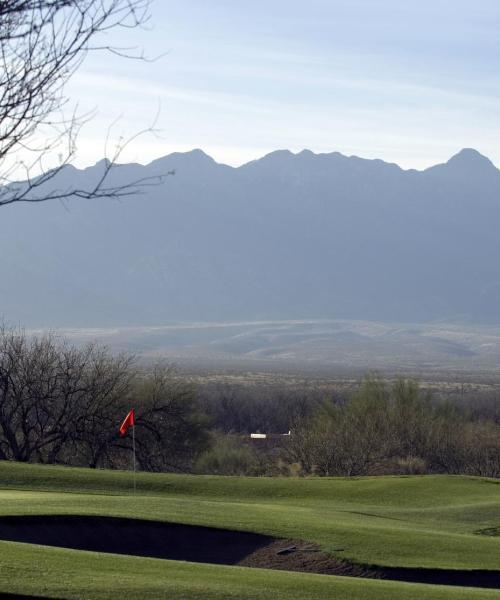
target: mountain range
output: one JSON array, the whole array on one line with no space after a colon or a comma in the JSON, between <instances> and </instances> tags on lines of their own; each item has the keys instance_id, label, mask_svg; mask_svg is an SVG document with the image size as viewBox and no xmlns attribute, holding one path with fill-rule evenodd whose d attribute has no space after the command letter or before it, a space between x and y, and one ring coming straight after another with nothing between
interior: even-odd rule
<instances>
[{"instance_id":1,"label":"mountain range","mask_svg":"<svg viewBox=\"0 0 500 600\"><path fill-rule=\"evenodd\" d=\"M171 154L145 165L119 165L110 172L113 185L176 171L157 184L144 186L140 193L120 199L71 199L33 204L17 203L0 208L0 313L7 323L18 323L31 327L85 327L154 325L183 322L282 319L357 319L398 322L459 321L469 323L500 323L500 172L489 159L474 150L465 148L446 162L421 171L404 170L394 164L333 153L319 154L306 150L296 154L281 149L237 168L219 164L200 150ZM62 189L92 184L106 166L101 161L85 170L65 166L49 185Z\"/></svg>"}]
</instances>

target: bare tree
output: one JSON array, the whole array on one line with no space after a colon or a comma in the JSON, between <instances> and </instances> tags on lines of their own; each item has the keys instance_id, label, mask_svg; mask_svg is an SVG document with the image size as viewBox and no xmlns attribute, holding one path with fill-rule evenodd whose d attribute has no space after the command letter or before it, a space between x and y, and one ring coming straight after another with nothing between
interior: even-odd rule
<instances>
[{"instance_id":1,"label":"bare tree","mask_svg":"<svg viewBox=\"0 0 500 600\"><path fill-rule=\"evenodd\" d=\"M67 99L64 94L65 86L90 51L106 51L128 57L143 59L143 55L102 43L106 32L118 28L135 28L148 22L150 0L1 0L0 8L0 206L20 201L31 202L72 197L117 197L136 193L147 181L135 181L119 186L108 185L108 177L127 141L118 144L94 181L81 187L76 185L60 189L53 185L54 178L75 156L78 133L90 115L67 114ZM59 159L57 167L48 169L44 163L58 151Z\"/></svg>"},{"instance_id":2,"label":"bare tree","mask_svg":"<svg viewBox=\"0 0 500 600\"><path fill-rule=\"evenodd\" d=\"M141 469L152 471L188 471L194 458L208 446L207 419L199 410L196 401L196 388L183 378L179 377L174 368L161 361L138 381L134 391L138 408L136 445L137 443L137 458ZM130 440L125 440L124 447L130 449Z\"/></svg>"},{"instance_id":3,"label":"bare tree","mask_svg":"<svg viewBox=\"0 0 500 600\"><path fill-rule=\"evenodd\" d=\"M57 396L57 390L59 386L58 375L58 353L50 338L28 339L24 334L2 328L0 335L0 458L27 461L43 453L44 449L57 438L58 433L53 426L53 421L47 409Z\"/></svg>"},{"instance_id":4,"label":"bare tree","mask_svg":"<svg viewBox=\"0 0 500 600\"><path fill-rule=\"evenodd\" d=\"M131 367L133 359L121 355L113 358L106 349L93 344L78 349L47 335L40 338L26 336L25 332L1 328L0 333L0 459L12 459L21 461L58 462L76 457L82 458L84 463L94 467L103 458L108 444L116 438L117 424L120 413L120 403L127 396L134 373Z\"/></svg>"},{"instance_id":5,"label":"bare tree","mask_svg":"<svg viewBox=\"0 0 500 600\"><path fill-rule=\"evenodd\" d=\"M131 439L119 437L119 425L127 411L134 405L137 412L137 457L140 468L153 471L190 469L198 454L208 446L207 420L199 411L196 401L196 390L167 365L159 363L150 371L138 371L134 364L134 358L124 354L112 355L107 348L94 344L76 347L51 335L41 337L29 336L24 331L0 327L0 460L69 464L93 467L129 467L132 449Z\"/></svg>"},{"instance_id":6,"label":"bare tree","mask_svg":"<svg viewBox=\"0 0 500 600\"><path fill-rule=\"evenodd\" d=\"M78 462L94 468L108 459L110 448L117 438L117 424L129 399L131 384L135 375L134 358L123 354L112 356L107 348L91 343L79 349L65 343L59 346L59 374L60 382L58 394L53 403L47 404L47 413L52 419L52 427L58 431L58 436L52 444L46 458L47 462Z\"/></svg>"}]
</instances>

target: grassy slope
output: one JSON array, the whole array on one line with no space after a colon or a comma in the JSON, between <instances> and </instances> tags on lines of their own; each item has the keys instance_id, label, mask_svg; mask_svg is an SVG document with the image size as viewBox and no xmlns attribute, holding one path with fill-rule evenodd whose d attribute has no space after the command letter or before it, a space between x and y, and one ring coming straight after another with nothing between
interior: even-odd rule
<instances>
[{"instance_id":1,"label":"grassy slope","mask_svg":"<svg viewBox=\"0 0 500 600\"><path fill-rule=\"evenodd\" d=\"M451 568L479 568L500 569L500 538L474 535L476 529L500 525L500 482L476 478L450 477L399 477L348 479L284 479L201 477L139 474L137 497L130 496L130 474L0 463L0 514L46 513L101 514L130 516L243 529L316 541L337 555L368 563ZM297 574L112 556L2 542L0 546L0 589L25 593L37 589L44 593L37 578L43 574L43 584L53 597L117 598L123 584L139 597L150 591L149 597L198 598L332 598L340 599L420 598L425 588L425 598L500 598L500 591L477 591Z\"/></svg>"}]
</instances>

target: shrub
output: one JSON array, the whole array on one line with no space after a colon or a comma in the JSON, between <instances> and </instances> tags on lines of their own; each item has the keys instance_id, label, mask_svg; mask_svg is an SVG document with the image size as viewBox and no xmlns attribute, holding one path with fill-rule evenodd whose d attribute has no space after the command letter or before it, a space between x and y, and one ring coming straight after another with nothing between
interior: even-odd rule
<instances>
[{"instance_id":1,"label":"shrub","mask_svg":"<svg viewBox=\"0 0 500 600\"><path fill-rule=\"evenodd\" d=\"M406 457L401 457L396 460L397 469L400 474L408 475L421 474L425 474L427 471L427 467L426 463L422 458L413 456L408 456Z\"/></svg>"},{"instance_id":2,"label":"shrub","mask_svg":"<svg viewBox=\"0 0 500 600\"><path fill-rule=\"evenodd\" d=\"M232 475L254 475L258 469L258 459L254 451L246 445L244 445L233 436L219 436L216 440L212 448L203 453L197 460L195 468L196 472L203 474Z\"/></svg>"}]
</instances>

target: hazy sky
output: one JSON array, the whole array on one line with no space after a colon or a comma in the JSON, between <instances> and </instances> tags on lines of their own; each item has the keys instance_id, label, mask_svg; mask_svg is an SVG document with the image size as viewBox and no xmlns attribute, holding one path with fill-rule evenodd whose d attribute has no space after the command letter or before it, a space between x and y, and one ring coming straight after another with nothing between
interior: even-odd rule
<instances>
[{"instance_id":1,"label":"hazy sky","mask_svg":"<svg viewBox=\"0 0 500 600\"><path fill-rule=\"evenodd\" d=\"M68 88L71 99L78 102L81 110L96 108L99 113L85 129L80 142L79 165L92 163L102 157L106 128L118 118L111 136L128 136L150 125L157 111L160 137L147 136L135 141L122 158L143 163L170 152L201 148L220 162L237 165L279 148L325 152L333 151L396 162L402 166L420 168L443 161L463 147L474 147L500 165L500 0L421 0L417 3L400 0L254 0L250 2L222 0L154 0L152 6L152 21L146 29L111 33L108 43L142 46L149 56L167 52L163 58L148 64L101 55L89 57Z\"/></svg>"}]
</instances>

